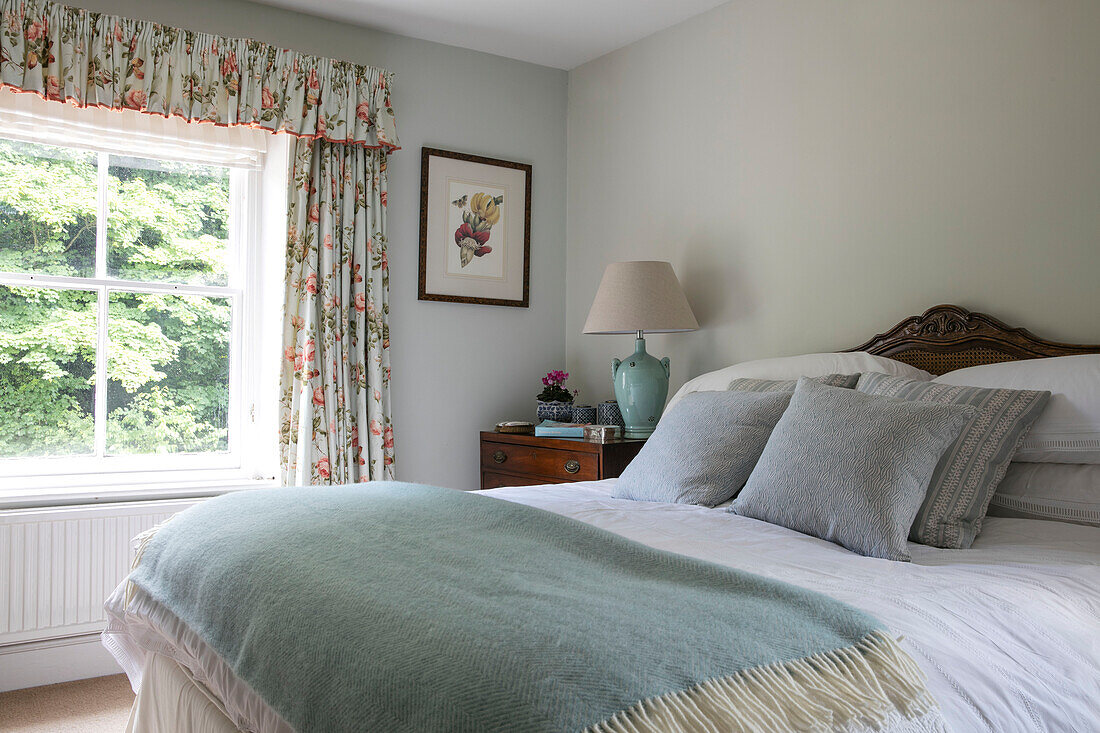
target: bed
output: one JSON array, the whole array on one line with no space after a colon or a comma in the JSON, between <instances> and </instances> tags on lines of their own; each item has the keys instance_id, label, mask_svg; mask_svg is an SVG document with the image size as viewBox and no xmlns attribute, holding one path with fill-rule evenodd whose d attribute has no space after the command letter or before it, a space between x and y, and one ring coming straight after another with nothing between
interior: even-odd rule
<instances>
[{"instance_id":1,"label":"bed","mask_svg":"<svg viewBox=\"0 0 1100 733\"><path fill-rule=\"evenodd\" d=\"M1096 729L1100 694L1100 528L1052 521L989 517L971 550L943 550L910 543L911 563L862 557L832 543L757 520L729 514L723 508L615 499L614 480L496 489L481 493L507 501L549 510L653 547L798 585L867 612L883 621L922 671L950 731L1087 731ZM110 622L103 640L128 674L138 696L130 720L131 731L287 731L291 729L198 635L140 589L123 584L106 603ZM1019 359L1100 352L1100 347L1054 343L955 306L941 306L908 319L853 350L885 355L937 374L961 367ZM916 725L905 730L934 730Z\"/></svg>"}]
</instances>

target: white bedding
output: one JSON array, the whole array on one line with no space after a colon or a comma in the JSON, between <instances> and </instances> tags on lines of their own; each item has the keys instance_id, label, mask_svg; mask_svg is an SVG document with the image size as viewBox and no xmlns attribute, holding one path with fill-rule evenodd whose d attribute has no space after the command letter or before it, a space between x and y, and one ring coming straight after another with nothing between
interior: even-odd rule
<instances>
[{"instance_id":1,"label":"white bedding","mask_svg":"<svg viewBox=\"0 0 1100 733\"><path fill-rule=\"evenodd\" d=\"M817 590L873 614L904 639L902 645L920 665L951 729L958 732L1100 731L1100 529L1055 522L988 517L972 550L941 550L911 543L912 563L901 563L858 556L836 545L782 528L715 509L613 499L612 480L533 487L500 488L484 493L570 516L660 549L682 553ZM211 689L240 728L261 730L278 718L211 653L176 621L138 595L136 613L123 613L123 594L117 591L107 605L111 621L105 640L137 686L150 648L178 660Z\"/></svg>"}]
</instances>

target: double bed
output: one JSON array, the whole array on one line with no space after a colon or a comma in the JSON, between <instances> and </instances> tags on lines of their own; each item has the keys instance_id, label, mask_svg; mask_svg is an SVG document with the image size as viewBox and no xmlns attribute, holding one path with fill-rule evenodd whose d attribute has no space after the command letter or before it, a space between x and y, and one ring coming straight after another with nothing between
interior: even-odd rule
<instances>
[{"instance_id":1,"label":"double bed","mask_svg":"<svg viewBox=\"0 0 1100 733\"><path fill-rule=\"evenodd\" d=\"M607 481L492 489L481 494L502 500L544 509L652 547L788 583L832 598L879 619L921 670L943 720L918 719L888 730L1021 731L1092 731L1100 723L1100 528L1073 523L988 516L973 547L963 550L940 549L909 542L910 563L864 557L824 540L714 507L615 499L615 478ZM103 640L128 674L138 695L129 726L136 733L155 731L289 731L293 729L199 635L139 587L124 582L107 602L110 623ZM1052 343L984 316L943 305L906 321L857 348L940 373L954 368L1019 359L1100 352L1100 347Z\"/></svg>"}]
</instances>

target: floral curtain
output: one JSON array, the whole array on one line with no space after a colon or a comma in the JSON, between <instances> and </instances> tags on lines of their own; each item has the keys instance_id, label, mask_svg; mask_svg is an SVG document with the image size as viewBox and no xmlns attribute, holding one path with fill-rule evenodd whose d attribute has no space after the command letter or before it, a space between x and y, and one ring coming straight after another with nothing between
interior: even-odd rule
<instances>
[{"instance_id":1,"label":"floral curtain","mask_svg":"<svg viewBox=\"0 0 1100 733\"><path fill-rule=\"evenodd\" d=\"M390 74L372 67L308 55L251 40L195 32L74 8L43 0L0 0L0 85L77 105L135 109L146 113L224 125L246 125L303 137L392 150L398 147L393 111L390 102Z\"/></svg>"},{"instance_id":2,"label":"floral curtain","mask_svg":"<svg viewBox=\"0 0 1100 733\"><path fill-rule=\"evenodd\" d=\"M393 434L389 410L388 269L385 232L386 192L386 156L385 151L322 141L297 140L292 164L289 211L283 369L281 383L280 446L284 483L291 485L341 483L394 478Z\"/></svg>"},{"instance_id":3,"label":"floral curtain","mask_svg":"<svg viewBox=\"0 0 1100 733\"><path fill-rule=\"evenodd\" d=\"M0 0L0 86L79 106L121 109L225 126L242 125L296 136L289 192L286 295L281 384L280 448L285 484L344 483L393 477L393 435L389 414L388 272L385 235L386 154L398 148L388 73L372 67L308 55L251 40L190 31L74 8L44 0Z\"/></svg>"}]
</instances>

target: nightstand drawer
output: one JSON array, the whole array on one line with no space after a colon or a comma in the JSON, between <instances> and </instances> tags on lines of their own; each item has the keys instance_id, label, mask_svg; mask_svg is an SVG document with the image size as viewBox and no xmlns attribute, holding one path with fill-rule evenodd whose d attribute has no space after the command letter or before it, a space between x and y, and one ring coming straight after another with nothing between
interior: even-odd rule
<instances>
[{"instance_id":1,"label":"nightstand drawer","mask_svg":"<svg viewBox=\"0 0 1100 733\"><path fill-rule=\"evenodd\" d=\"M483 470L481 476L481 489L490 489L502 487L525 486L531 486L558 483L563 483L558 480L546 477L518 474L500 473L488 470Z\"/></svg>"},{"instance_id":2,"label":"nightstand drawer","mask_svg":"<svg viewBox=\"0 0 1100 733\"><path fill-rule=\"evenodd\" d=\"M599 479L599 456L594 453L578 452L487 441L481 444L481 464L484 469L499 469L503 471L557 478L566 481L595 480Z\"/></svg>"}]
</instances>

